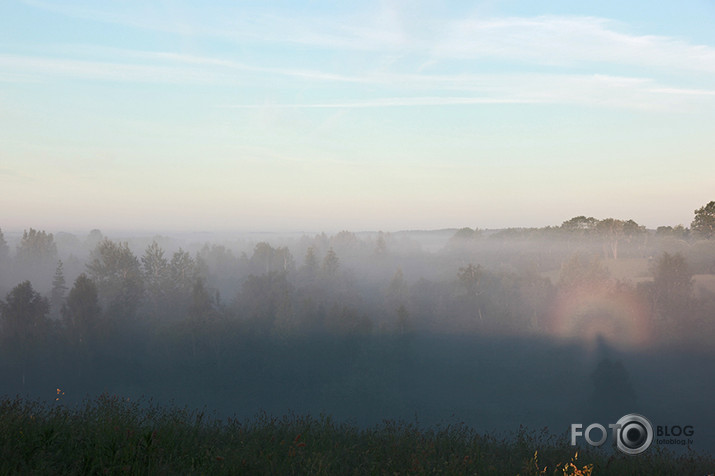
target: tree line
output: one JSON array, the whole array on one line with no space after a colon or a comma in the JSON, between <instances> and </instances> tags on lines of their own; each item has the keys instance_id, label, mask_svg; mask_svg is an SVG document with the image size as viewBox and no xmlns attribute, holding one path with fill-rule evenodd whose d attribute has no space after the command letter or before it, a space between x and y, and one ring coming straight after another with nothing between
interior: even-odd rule
<instances>
[{"instance_id":1,"label":"tree line","mask_svg":"<svg viewBox=\"0 0 715 476\"><path fill-rule=\"evenodd\" d=\"M557 300L580 289L600 289L614 299L624 295L638 300L648 309L653 328L665 339L678 332L712 337L715 295L694 292L693 269L715 260L715 249L703 214L715 212L715 201L696 212L687 245L661 231L649 232L633 221L576 217L546 231L563 238L543 241L504 231L489 235L468 229L458 230L441 252L428 253L402 243L394 234L382 233L366 238L347 232L302 238L292 249L303 251L298 261L289 247L259 242L247 253L236 254L223 244L206 244L193 254L180 248L168 252L154 240L137 256L127 242L114 241L94 231L86 238L93 246L78 272L68 280L52 234L31 229L24 233L13 258L0 231L0 269L30 276L43 272L51 286L44 294L27 278L11 286L0 305L1 368L9 388L31 389L41 375L58 375L82 388L106 382L108 371L116 381L129 382L170 374L176 381L199 382L233 368L249 381L258 381L267 369L293 382L285 369L291 350L259 352L269 342L319 342L333 354L335 368L321 355L312 355L313 346L301 347L302 358L294 360L332 375L344 367L348 378L371 379L364 366L376 356L367 354L374 339L387 339L392 343L378 352L408 355L409 341L421 335L542 335L548 331L548 319ZM609 240L604 252L604 238L619 237L618 258L653 256L649 279L635 282L614 279L603 258L617 259ZM289 365L295 375L305 375Z\"/></svg>"}]
</instances>

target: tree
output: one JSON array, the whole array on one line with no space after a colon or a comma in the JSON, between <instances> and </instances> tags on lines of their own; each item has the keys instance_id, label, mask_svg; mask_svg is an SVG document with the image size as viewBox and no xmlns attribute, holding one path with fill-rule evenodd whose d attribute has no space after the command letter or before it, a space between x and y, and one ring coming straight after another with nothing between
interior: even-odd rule
<instances>
[{"instance_id":1,"label":"tree","mask_svg":"<svg viewBox=\"0 0 715 476\"><path fill-rule=\"evenodd\" d=\"M4 336L12 340L24 341L39 337L46 328L46 317L49 312L49 301L34 290L29 281L25 281L16 286L7 296L5 302L0 301L0 310L3 319L2 323Z\"/></svg>"},{"instance_id":2,"label":"tree","mask_svg":"<svg viewBox=\"0 0 715 476\"><path fill-rule=\"evenodd\" d=\"M141 259L144 275L147 283L147 287L149 287L150 282L158 283L164 280L168 275L168 262L164 255L164 251L154 240L146 249L144 254Z\"/></svg>"},{"instance_id":3,"label":"tree","mask_svg":"<svg viewBox=\"0 0 715 476\"><path fill-rule=\"evenodd\" d=\"M173 290L179 294L184 294L190 291L193 283L197 277L197 270L196 263L189 253L180 248L178 251L173 254L169 266L169 275Z\"/></svg>"},{"instance_id":4,"label":"tree","mask_svg":"<svg viewBox=\"0 0 715 476\"><path fill-rule=\"evenodd\" d=\"M189 316L193 321L202 322L216 316L215 309L215 305L217 305L209 292L206 288L202 279L196 279L194 283L191 295L191 303L189 307Z\"/></svg>"},{"instance_id":5,"label":"tree","mask_svg":"<svg viewBox=\"0 0 715 476\"><path fill-rule=\"evenodd\" d=\"M577 254L572 256L568 261L562 264L558 286L563 290L570 290L582 287L590 287L596 285L602 285L608 282L610 273L597 256L593 256L590 260L586 257Z\"/></svg>"},{"instance_id":6,"label":"tree","mask_svg":"<svg viewBox=\"0 0 715 476\"><path fill-rule=\"evenodd\" d=\"M286 273L295 270L295 263L291 253L288 248L284 246L285 247L280 247L275 250L274 260L277 264L277 271Z\"/></svg>"},{"instance_id":7,"label":"tree","mask_svg":"<svg viewBox=\"0 0 715 476\"><path fill-rule=\"evenodd\" d=\"M395 273L388 287L386 292L388 300L393 304L403 304L407 300L408 292L404 277L404 274L401 268L398 268Z\"/></svg>"},{"instance_id":8,"label":"tree","mask_svg":"<svg viewBox=\"0 0 715 476\"><path fill-rule=\"evenodd\" d=\"M665 318L676 318L683 315L687 315L692 299L692 291L693 287L692 274L684 257L680 253L672 254L664 253L656 262L654 271L653 292L653 303L657 312Z\"/></svg>"},{"instance_id":9,"label":"tree","mask_svg":"<svg viewBox=\"0 0 715 476\"><path fill-rule=\"evenodd\" d=\"M680 239L684 239L688 237L690 233L690 229L689 228L685 228L682 224L680 224L673 227L673 235L678 238Z\"/></svg>"},{"instance_id":10,"label":"tree","mask_svg":"<svg viewBox=\"0 0 715 476\"><path fill-rule=\"evenodd\" d=\"M111 317L133 318L143 296L143 281L139 261L129 248L127 242L119 244L105 238L91 254L91 260L87 267L90 276L97 285L100 298Z\"/></svg>"},{"instance_id":11,"label":"tree","mask_svg":"<svg viewBox=\"0 0 715 476\"><path fill-rule=\"evenodd\" d=\"M341 336L346 336L367 335L371 333L373 324L369 317L359 313L354 309L346 305L341 306L336 303L331 310L330 315L326 321L326 326L327 330Z\"/></svg>"},{"instance_id":12,"label":"tree","mask_svg":"<svg viewBox=\"0 0 715 476\"><path fill-rule=\"evenodd\" d=\"M319 262L314 247L310 246L307 250L304 260L304 264L300 270L303 276L311 280L316 277L319 269Z\"/></svg>"},{"instance_id":13,"label":"tree","mask_svg":"<svg viewBox=\"0 0 715 476\"><path fill-rule=\"evenodd\" d=\"M398 335L403 335L408 334L411 330L411 325L409 313L404 305L400 305L397 310L397 319L396 326Z\"/></svg>"},{"instance_id":14,"label":"tree","mask_svg":"<svg viewBox=\"0 0 715 476\"><path fill-rule=\"evenodd\" d=\"M60 260L57 265L53 280L50 301L52 315L59 316L68 287L67 288L63 270L63 262Z\"/></svg>"},{"instance_id":15,"label":"tree","mask_svg":"<svg viewBox=\"0 0 715 476\"><path fill-rule=\"evenodd\" d=\"M100 336L101 312L97 288L95 284L86 274L82 273L76 279L62 308L62 317L69 353L75 358L74 367L77 378L81 379L84 372L90 365L92 361L92 355L98 344L97 340Z\"/></svg>"},{"instance_id":16,"label":"tree","mask_svg":"<svg viewBox=\"0 0 715 476\"><path fill-rule=\"evenodd\" d=\"M167 273L168 273L164 297L162 307L162 313L163 317L172 319L178 321L188 316L194 285L200 274L198 268L196 260L193 259L190 254L182 249L177 250L179 251L174 252L167 266Z\"/></svg>"},{"instance_id":17,"label":"tree","mask_svg":"<svg viewBox=\"0 0 715 476\"><path fill-rule=\"evenodd\" d=\"M577 233L581 235L590 233L597 227L598 220L592 217L578 216L573 218L562 223L561 228L565 231L570 232Z\"/></svg>"},{"instance_id":18,"label":"tree","mask_svg":"<svg viewBox=\"0 0 715 476\"><path fill-rule=\"evenodd\" d=\"M9 248L2 232L2 229L0 229L0 286L3 286L5 283L5 278L8 278L10 273L9 273L8 269L10 262L9 252Z\"/></svg>"},{"instance_id":19,"label":"tree","mask_svg":"<svg viewBox=\"0 0 715 476\"><path fill-rule=\"evenodd\" d=\"M212 327L215 331L215 320L220 316L218 299L214 300L206 287L202 278L197 278L192 285L192 289L188 306L188 314L186 319L183 323L191 343L191 357L195 360L198 354L199 349L203 348L203 344L208 343L207 339L212 333Z\"/></svg>"},{"instance_id":20,"label":"tree","mask_svg":"<svg viewBox=\"0 0 715 476\"><path fill-rule=\"evenodd\" d=\"M17 259L22 262L33 263L46 263L47 261L56 262L57 250L53 235L44 231L38 231L31 228L29 231L25 230L22 238L17 248Z\"/></svg>"},{"instance_id":21,"label":"tree","mask_svg":"<svg viewBox=\"0 0 715 476\"><path fill-rule=\"evenodd\" d=\"M645 226L639 224L630 218L629 220L625 221L623 225L623 234L627 242L629 242L633 239L646 233Z\"/></svg>"},{"instance_id":22,"label":"tree","mask_svg":"<svg viewBox=\"0 0 715 476\"><path fill-rule=\"evenodd\" d=\"M9 258L9 248L3 234L2 229L0 229L0 267L7 262Z\"/></svg>"},{"instance_id":23,"label":"tree","mask_svg":"<svg viewBox=\"0 0 715 476\"><path fill-rule=\"evenodd\" d=\"M355 233L344 230L338 233L330 238L330 245L335 248L342 253L351 253L357 250L359 246L360 241Z\"/></svg>"},{"instance_id":24,"label":"tree","mask_svg":"<svg viewBox=\"0 0 715 476\"><path fill-rule=\"evenodd\" d=\"M141 259L145 287L152 310L155 316L159 313L166 299L168 288L168 282L170 270L168 261L164 256L164 252L155 240L146 249L144 254Z\"/></svg>"},{"instance_id":25,"label":"tree","mask_svg":"<svg viewBox=\"0 0 715 476\"><path fill-rule=\"evenodd\" d=\"M596 226L596 230L604 238L604 257L608 257L607 246L613 259L618 259L618 248L619 242L624 235L625 222L621 220L610 218L606 218L598 222Z\"/></svg>"},{"instance_id":26,"label":"tree","mask_svg":"<svg viewBox=\"0 0 715 476\"><path fill-rule=\"evenodd\" d=\"M472 229L468 227L465 227L458 230L450 239L447 244L447 248L457 252L470 250L478 241L481 237L482 233L478 228Z\"/></svg>"},{"instance_id":27,"label":"tree","mask_svg":"<svg viewBox=\"0 0 715 476\"><path fill-rule=\"evenodd\" d=\"M57 248L52 234L44 231L38 231L31 228L29 231L25 230L22 238L16 249L16 260L21 274L24 278L33 281L41 289L49 289L50 285L49 280L53 267L56 265L58 257Z\"/></svg>"},{"instance_id":28,"label":"tree","mask_svg":"<svg viewBox=\"0 0 715 476\"><path fill-rule=\"evenodd\" d=\"M472 240L480 238L482 233L479 228L472 229L468 227L465 227L458 230L452 237L449 241L468 240Z\"/></svg>"},{"instance_id":29,"label":"tree","mask_svg":"<svg viewBox=\"0 0 715 476\"><path fill-rule=\"evenodd\" d=\"M272 261L274 250L268 242L259 242L254 248L253 254L250 259L251 270L257 274L268 274L272 268Z\"/></svg>"},{"instance_id":30,"label":"tree","mask_svg":"<svg viewBox=\"0 0 715 476\"><path fill-rule=\"evenodd\" d=\"M69 333L73 344L79 344L87 342L91 335L95 330L101 314L101 309L99 302L97 286L86 274L82 273L75 281L73 287L70 291L65 304L62 309L62 316L65 326Z\"/></svg>"},{"instance_id":31,"label":"tree","mask_svg":"<svg viewBox=\"0 0 715 476\"><path fill-rule=\"evenodd\" d=\"M483 271L481 265L474 266L471 262L468 266L459 268L458 275L458 279L468 296L477 296L480 292L479 287L480 281L483 276Z\"/></svg>"},{"instance_id":32,"label":"tree","mask_svg":"<svg viewBox=\"0 0 715 476\"><path fill-rule=\"evenodd\" d=\"M272 328L276 320L284 320L292 314L292 302L295 289L287 279L285 273L272 272L261 276L251 275L244 281L238 300L239 307L255 330L262 332L266 332Z\"/></svg>"},{"instance_id":33,"label":"tree","mask_svg":"<svg viewBox=\"0 0 715 476\"><path fill-rule=\"evenodd\" d=\"M250 259L251 269L254 274L266 274L274 272L288 272L293 270L295 266L293 258L287 247L273 248L269 243L261 242L255 246L253 254Z\"/></svg>"},{"instance_id":34,"label":"tree","mask_svg":"<svg viewBox=\"0 0 715 476\"><path fill-rule=\"evenodd\" d=\"M470 263L468 266L459 268L458 273L459 282L465 293L467 309L469 314L473 314L473 316L478 317L480 322L484 321L483 310L483 300L482 296L483 292L481 282L484 277L484 271L480 265L474 265Z\"/></svg>"},{"instance_id":35,"label":"tree","mask_svg":"<svg viewBox=\"0 0 715 476\"><path fill-rule=\"evenodd\" d=\"M328 276L331 277L336 275L339 267L339 258L331 246L328 251L326 255L323 260L322 267L323 272Z\"/></svg>"},{"instance_id":36,"label":"tree","mask_svg":"<svg viewBox=\"0 0 715 476\"><path fill-rule=\"evenodd\" d=\"M4 302L0 300L0 314L2 325L2 334L6 347L11 351L12 357L18 358L21 375L23 391L25 386L27 369L36 354L37 349L49 328L47 317L49 310L49 304L48 300L35 291L29 281L24 281L16 286L7 296Z\"/></svg>"},{"instance_id":37,"label":"tree","mask_svg":"<svg viewBox=\"0 0 715 476\"><path fill-rule=\"evenodd\" d=\"M715 237L715 201L711 201L706 205L694 211L695 217L690 228L697 236L708 239Z\"/></svg>"},{"instance_id":38,"label":"tree","mask_svg":"<svg viewBox=\"0 0 715 476\"><path fill-rule=\"evenodd\" d=\"M182 292L190 289L193 282L197 277L197 272L196 263L189 253L180 249L174 253L169 264L169 273L171 282L175 288Z\"/></svg>"},{"instance_id":39,"label":"tree","mask_svg":"<svg viewBox=\"0 0 715 476\"><path fill-rule=\"evenodd\" d=\"M656 236L661 237L670 237L678 239L686 239L690 233L690 229L686 228L681 224L674 227L670 226L659 226L656 230Z\"/></svg>"},{"instance_id":40,"label":"tree","mask_svg":"<svg viewBox=\"0 0 715 476\"><path fill-rule=\"evenodd\" d=\"M384 234L381 230L377 236L375 248L375 255L378 257L384 257L387 253L387 245Z\"/></svg>"},{"instance_id":41,"label":"tree","mask_svg":"<svg viewBox=\"0 0 715 476\"><path fill-rule=\"evenodd\" d=\"M604 258L608 258L609 254L615 259L617 259L618 245L619 238L623 231L623 221L611 218L607 218L597 222L596 227L596 232L604 239L603 247L603 251Z\"/></svg>"},{"instance_id":42,"label":"tree","mask_svg":"<svg viewBox=\"0 0 715 476\"><path fill-rule=\"evenodd\" d=\"M87 249L92 250L96 248L101 242L105 240L105 237L99 229L92 229L86 238L85 245Z\"/></svg>"}]
</instances>

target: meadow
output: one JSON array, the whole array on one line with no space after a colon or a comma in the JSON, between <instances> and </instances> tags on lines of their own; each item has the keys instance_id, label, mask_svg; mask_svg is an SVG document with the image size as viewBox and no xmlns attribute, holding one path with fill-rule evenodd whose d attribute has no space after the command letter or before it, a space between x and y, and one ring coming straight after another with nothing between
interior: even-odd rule
<instances>
[{"instance_id":1,"label":"meadow","mask_svg":"<svg viewBox=\"0 0 715 476\"><path fill-rule=\"evenodd\" d=\"M106 394L72 408L62 405L61 400L53 404L18 398L3 398L0 405L0 474L130 474L391 474L616 475L711 474L715 468L715 458L691 451L678 454L656 446L637 456L622 455L608 448L592 449L571 447L566 437L523 428L507 435L479 434L463 423L425 428L415 423L386 420L380 424L364 428L323 415L316 417L291 414L278 418L262 413L245 420L215 418L205 411L173 406L159 406L150 401L135 401Z\"/></svg>"}]
</instances>

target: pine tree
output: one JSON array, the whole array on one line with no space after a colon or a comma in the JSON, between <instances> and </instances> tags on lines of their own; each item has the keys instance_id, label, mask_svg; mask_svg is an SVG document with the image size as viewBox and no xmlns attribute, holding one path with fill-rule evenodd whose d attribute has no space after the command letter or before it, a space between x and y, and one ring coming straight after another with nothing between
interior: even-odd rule
<instances>
[{"instance_id":1,"label":"pine tree","mask_svg":"<svg viewBox=\"0 0 715 476\"><path fill-rule=\"evenodd\" d=\"M6 262L9 258L9 246L8 246L1 228L0 231L0 265L1 265Z\"/></svg>"},{"instance_id":2,"label":"pine tree","mask_svg":"<svg viewBox=\"0 0 715 476\"><path fill-rule=\"evenodd\" d=\"M322 264L322 268L324 272L327 276L335 276L339 267L339 260L337 256L332 247L328 251L324 259Z\"/></svg>"},{"instance_id":3,"label":"pine tree","mask_svg":"<svg viewBox=\"0 0 715 476\"><path fill-rule=\"evenodd\" d=\"M315 276L319 268L318 258L317 258L314 247L312 246L308 248L305 256L303 269L305 274L311 278Z\"/></svg>"},{"instance_id":4,"label":"pine tree","mask_svg":"<svg viewBox=\"0 0 715 476\"><path fill-rule=\"evenodd\" d=\"M169 291L169 278L170 270L168 261L164 256L164 252L155 240L146 248L144 256L141 259L143 271L145 286L151 310L155 317L159 314L166 300L167 295Z\"/></svg>"},{"instance_id":5,"label":"pine tree","mask_svg":"<svg viewBox=\"0 0 715 476\"><path fill-rule=\"evenodd\" d=\"M44 338L49 330L47 315L49 311L49 301L33 289L30 281L24 281L16 286L7 296L4 302L0 300L0 329L2 329L2 344L9 352L11 359L17 359L17 367L20 371L22 390L25 391L26 376L29 370L34 364L38 356L38 350L42 348Z\"/></svg>"},{"instance_id":6,"label":"pine tree","mask_svg":"<svg viewBox=\"0 0 715 476\"><path fill-rule=\"evenodd\" d=\"M55 318L59 317L63 304L67 290L66 282L63 271L63 262L59 259L53 279L50 299L51 313L51 317Z\"/></svg>"},{"instance_id":7,"label":"pine tree","mask_svg":"<svg viewBox=\"0 0 715 476\"><path fill-rule=\"evenodd\" d=\"M6 278L8 278L10 274L9 267L10 262L9 255L9 246L8 246L1 229L0 230L0 287L4 284Z\"/></svg>"},{"instance_id":8,"label":"pine tree","mask_svg":"<svg viewBox=\"0 0 715 476\"><path fill-rule=\"evenodd\" d=\"M64 323L74 345L85 343L96 329L101 313L101 308L99 304L98 293L96 285L86 274L82 273L75 281L73 288L70 291L65 304L62 308L62 315Z\"/></svg>"}]
</instances>

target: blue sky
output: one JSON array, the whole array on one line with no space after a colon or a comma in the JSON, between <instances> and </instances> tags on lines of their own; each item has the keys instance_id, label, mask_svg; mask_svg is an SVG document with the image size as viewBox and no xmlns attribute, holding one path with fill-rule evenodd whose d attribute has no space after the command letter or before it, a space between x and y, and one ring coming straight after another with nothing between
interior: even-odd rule
<instances>
[{"instance_id":1,"label":"blue sky","mask_svg":"<svg viewBox=\"0 0 715 476\"><path fill-rule=\"evenodd\" d=\"M117 2L29 0L3 2L0 18L0 228L10 229L192 231L290 231L383 230L556 225L575 215L632 219L648 226L690 224L695 209L714 199L715 181L715 6L710 2L539 2L523 1L445 2Z\"/></svg>"}]
</instances>

